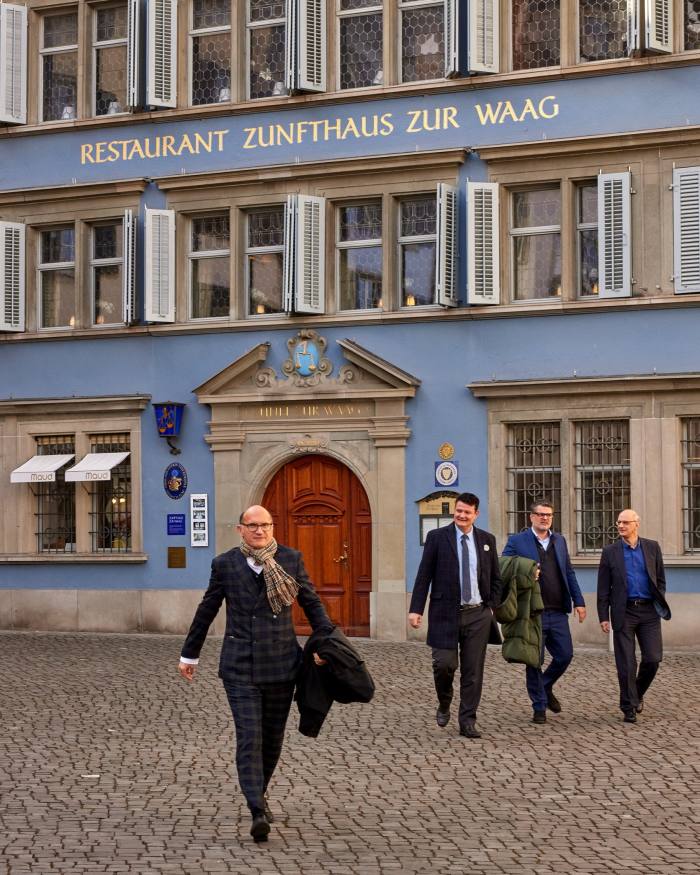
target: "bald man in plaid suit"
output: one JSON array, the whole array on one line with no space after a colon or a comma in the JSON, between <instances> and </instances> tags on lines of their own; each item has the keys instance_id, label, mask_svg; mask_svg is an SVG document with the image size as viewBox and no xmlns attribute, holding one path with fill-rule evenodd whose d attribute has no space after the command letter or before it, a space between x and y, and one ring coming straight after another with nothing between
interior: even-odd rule
<instances>
[{"instance_id":1,"label":"bald man in plaid suit","mask_svg":"<svg viewBox=\"0 0 700 875\"><path fill-rule=\"evenodd\" d=\"M220 656L219 669L232 711L236 732L236 762L239 782L252 816L251 834L256 842L267 841L272 817L267 800L267 788L281 753L286 723L291 705L302 652L295 635L291 607L295 600L301 605L313 630L334 628L308 577L301 554L297 551L277 544L274 539L272 516L263 506L252 506L242 513L238 528L243 544L213 559L209 586L198 607L181 653L179 672L191 682L209 628L222 603L226 601L226 631Z\"/></svg>"}]
</instances>

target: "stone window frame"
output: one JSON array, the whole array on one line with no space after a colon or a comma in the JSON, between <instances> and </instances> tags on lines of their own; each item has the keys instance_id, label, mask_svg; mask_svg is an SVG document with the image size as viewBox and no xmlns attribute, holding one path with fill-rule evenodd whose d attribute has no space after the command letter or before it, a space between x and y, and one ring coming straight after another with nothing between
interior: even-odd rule
<instances>
[{"instance_id":1,"label":"stone window frame","mask_svg":"<svg viewBox=\"0 0 700 875\"><path fill-rule=\"evenodd\" d=\"M489 521L498 543L504 543L507 535L506 498L506 439L508 426L514 422L561 422L561 507L556 509L560 529L566 538L576 565L598 567L599 555L576 553L576 504L575 427L577 422L629 419L631 504L642 519L642 535L661 542L666 564L672 566L700 566L700 555L683 553L682 474L682 422L684 418L700 416L700 373L666 375L492 382L476 382L469 385L472 395L486 402L489 469Z\"/></svg>"},{"instance_id":2,"label":"stone window frame","mask_svg":"<svg viewBox=\"0 0 700 875\"><path fill-rule=\"evenodd\" d=\"M146 179L133 179L118 182L62 186L51 189L26 189L0 192L0 216L7 221L24 223L26 227L26 297L25 304L26 322L25 331L13 336L17 340L32 337L72 337L84 335L108 335L134 329L127 328L121 319L113 326L95 325L93 321L93 303L91 265L92 228L96 224L122 221L125 210L130 209L138 216L141 195L147 186ZM75 262L76 324L74 328L39 328L39 287L38 283L39 241L41 231L72 224L75 229Z\"/></svg>"},{"instance_id":3,"label":"stone window frame","mask_svg":"<svg viewBox=\"0 0 700 875\"><path fill-rule=\"evenodd\" d=\"M36 454L36 438L54 435L73 435L75 440L75 464L91 451L91 439L97 434L128 433L130 437L132 506L132 547L129 553L108 553L91 550L92 497L84 483L75 482L76 526L76 551L64 554L39 553L36 548L35 520L36 500L28 484L0 483L0 503L4 508L4 523L0 532L0 560L4 563L64 562L85 563L132 563L145 561L142 504L142 463L141 418L151 396L136 395L95 398L48 399L6 401L0 402L0 437L4 438L4 467L11 471Z\"/></svg>"}]
</instances>

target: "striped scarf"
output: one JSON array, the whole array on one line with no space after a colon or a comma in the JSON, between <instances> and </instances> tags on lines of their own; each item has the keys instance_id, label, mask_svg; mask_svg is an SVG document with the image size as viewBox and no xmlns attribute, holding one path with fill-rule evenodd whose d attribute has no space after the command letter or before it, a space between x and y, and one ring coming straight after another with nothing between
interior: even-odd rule
<instances>
[{"instance_id":1,"label":"striped scarf","mask_svg":"<svg viewBox=\"0 0 700 875\"><path fill-rule=\"evenodd\" d=\"M263 574L266 587L266 595L271 608L274 614L279 614L283 607L292 605L297 596L300 587L296 580L285 571L274 559L278 546L274 537L267 546L257 550L253 549L244 542L239 546L242 554L253 559L256 564L263 566Z\"/></svg>"}]
</instances>

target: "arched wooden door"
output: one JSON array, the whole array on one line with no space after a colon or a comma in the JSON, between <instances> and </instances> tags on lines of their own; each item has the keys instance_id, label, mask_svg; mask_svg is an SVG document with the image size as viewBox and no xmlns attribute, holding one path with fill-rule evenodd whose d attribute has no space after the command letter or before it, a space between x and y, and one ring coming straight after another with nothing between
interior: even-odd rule
<instances>
[{"instance_id":1,"label":"arched wooden door","mask_svg":"<svg viewBox=\"0 0 700 875\"><path fill-rule=\"evenodd\" d=\"M302 551L309 576L321 597L332 620L348 635L369 636L369 601L371 589L371 515L367 496L357 477L343 464L329 457L318 455L307 455L293 460L280 469L268 485L262 503L272 513L277 541ZM297 632L303 635L311 632L305 613L295 604L294 617Z\"/></svg>"}]
</instances>

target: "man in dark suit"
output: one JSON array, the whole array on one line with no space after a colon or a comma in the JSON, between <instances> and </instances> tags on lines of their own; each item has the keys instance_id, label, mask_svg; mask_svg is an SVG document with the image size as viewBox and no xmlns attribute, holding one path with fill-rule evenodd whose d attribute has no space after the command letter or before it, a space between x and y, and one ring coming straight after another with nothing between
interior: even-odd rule
<instances>
[{"instance_id":1,"label":"man in dark suit","mask_svg":"<svg viewBox=\"0 0 700 875\"><path fill-rule=\"evenodd\" d=\"M492 608L499 603L501 583L495 537L490 533L473 526L479 514L479 497L470 493L462 493L455 502L454 524L429 532L415 581L409 611L409 623L414 628L420 627L429 589L430 595L427 642L432 648L433 672L438 701L436 719L439 727L446 726L450 718L450 706L453 696L453 679L459 660L460 672L460 693L459 720L460 734L469 738L480 738L480 733L476 726L477 709L481 698L486 648L492 623Z\"/></svg>"},{"instance_id":2,"label":"man in dark suit","mask_svg":"<svg viewBox=\"0 0 700 875\"><path fill-rule=\"evenodd\" d=\"M551 654L551 661L546 670L526 666L526 685L533 709L533 722L539 724L546 723L546 707L556 714L562 711L561 705L553 691L554 684L560 679L573 659L573 645L568 618L573 606L580 623L586 618L585 603L571 564L565 537L551 529L554 511L553 505L545 500L530 505L531 529L510 536L503 551L504 556L519 556L535 560L540 566L539 583L544 605L542 616L542 663L545 649Z\"/></svg>"},{"instance_id":3,"label":"man in dark suit","mask_svg":"<svg viewBox=\"0 0 700 875\"><path fill-rule=\"evenodd\" d=\"M626 723L635 723L643 708L643 698L655 676L662 658L662 640L660 618L670 619L671 613L665 598L666 586L664 566L660 546L656 541L640 538L638 534L640 518L633 509L625 509L619 513L617 523L620 539L603 549L599 565L597 598L599 620L604 633L609 633L612 621L614 652L620 690L620 706ZM638 673L635 651L635 637L639 643L641 658Z\"/></svg>"},{"instance_id":4,"label":"man in dark suit","mask_svg":"<svg viewBox=\"0 0 700 875\"><path fill-rule=\"evenodd\" d=\"M267 801L267 788L281 753L285 727L291 704L302 652L294 633L291 604L298 599L314 631L334 628L308 577L299 551L278 544L274 541L272 516L263 506L252 506L242 513L238 528L243 544L213 559L209 586L197 609L181 653L179 672L190 682L209 628L222 603L226 601L226 631L221 650L219 669L234 719L236 734L236 763L240 786L252 815L251 834L256 842L267 841L272 818Z\"/></svg>"}]
</instances>

